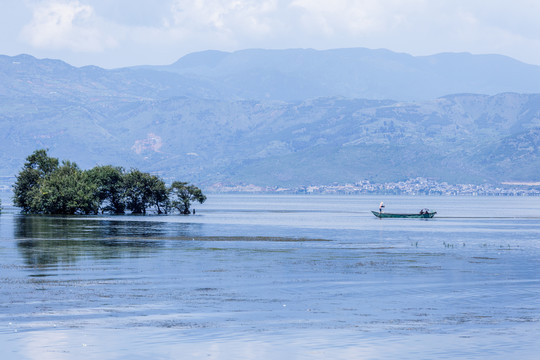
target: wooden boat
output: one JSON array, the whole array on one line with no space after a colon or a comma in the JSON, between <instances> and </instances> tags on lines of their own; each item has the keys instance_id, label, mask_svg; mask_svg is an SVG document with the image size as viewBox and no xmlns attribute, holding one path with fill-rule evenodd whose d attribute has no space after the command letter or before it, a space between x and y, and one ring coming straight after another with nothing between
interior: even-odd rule
<instances>
[{"instance_id":1,"label":"wooden boat","mask_svg":"<svg viewBox=\"0 0 540 360\"><path fill-rule=\"evenodd\" d=\"M379 218L433 218L434 216L437 212L433 211L434 212L418 213L386 213L384 212L372 211L373 215L374 215Z\"/></svg>"}]
</instances>

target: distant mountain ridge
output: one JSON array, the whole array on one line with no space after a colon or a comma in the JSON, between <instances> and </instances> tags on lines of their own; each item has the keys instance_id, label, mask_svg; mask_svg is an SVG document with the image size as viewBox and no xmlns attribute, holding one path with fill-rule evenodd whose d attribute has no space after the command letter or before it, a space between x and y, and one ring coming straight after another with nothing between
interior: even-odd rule
<instances>
[{"instance_id":1,"label":"distant mountain ridge","mask_svg":"<svg viewBox=\"0 0 540 360\"><path fill-rule=\"evenodd\" d=\"M505 92L540 93L540 67L522 63L511 58L499 55L474 55L466 53L445 53L429 56L414 56L382 49L351 48L319 51L307 49L271 50L244 50L230 53L215 51L207 51L186 55L170 66L155 66L146 68L176 73L188 77L211 81L239 99L298 101L310 98L337 96L353 98L405 100L404 101L432 99L453 93L475 93L492 95Z\"/></svg>"},{"instance_id":2,"label":"distant mountain ridge","mask_svg":"<svg viewBox=\"0 0 540 360\"><path fill-rule=\"evenodd\" d=\"M207 51L189 54L168 66L143 66L107 70L92 66L77 68L58 60L45 59L39 60L25 54L13 57L0 56L0 94L8 95L6 87L17 83L17 79L33 77L39 82L32 87L28 84L9 89L12 96L17 89L21 94L53 88L61 82L77 82L78 87L69 89L73 97L77 91L84 93L83 97L94 95L102 96L107 95L160 99L181 96L227 100L299 101L321 97L337 97L410 101L430 100L450 94L469 93L493 95L506 92L527 93L540 93L540 66L526 64L502 55L474 55L466 53L446 53L428 56L414 56L382 49L351 48L319 51L310 49L264 50L251 49L234 52Z\"/></svg>"},{"instance_id":3,"label":"distant mountain ridge","mask_svg":"<svg viewBox=\"0 0 540 360\"><path fill-rule=\"evenodd\" d=\"M126 68L121 69L107 70L94 66L74 67L60 60L44 59L37 59L29 55L23 55L11 57L0 55L0 95L9 98L32 96L37 95L52 99L60 99L70 101L75 99L80 100L96 98L137 99L155 99L181 96L202 97L219 97L219 94L207 94L211 86L203 81L194 81L176 74L167 73L145 70L134 70Z\"/></svg>"},{"instance_id":4,"label":"distant mountain ridge","mask_svg":"<svg viewBox=\"0 0 540 360\"><path fill-rule=\"evenodd\" d=\"M168 66L149 66L109 70L93 67L76 68L58 60L39 60L27 55L0 58L0 176L14 175L22 165L26 156L37 148L49 148L52 156L75 161L84 168L100 164L114 164L158 173L164 177L179 178L205 185L216 183L252 183L258 185L300 185L354 182L359 180L394 181L421 176L451 182L539 181L540 177L540 94L540 68L495 55L446 54L418 57L381 50L344 49L327 51L303 50L249 50L232 53L208 52L191 54ZM437 94L445 89L456 89L455 94ZM484 89L485 94L472 94L479 89Z\"/></svg>"}]
</instances>

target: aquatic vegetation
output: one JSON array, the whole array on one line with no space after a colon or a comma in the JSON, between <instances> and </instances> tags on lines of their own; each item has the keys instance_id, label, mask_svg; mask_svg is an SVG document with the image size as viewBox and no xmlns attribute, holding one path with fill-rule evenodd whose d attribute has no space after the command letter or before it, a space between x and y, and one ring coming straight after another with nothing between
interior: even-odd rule
<instances>
[{"instance_id":1,"label":"aquatic vegetation","mask_svg":"<svg viewBox=\"0 0 540 360\"><path fill-rule=\"evenodd\" d=\"M126 172L122 167L107 166L97 166L89 170L81 170L76 163L69 161L64 161L59 166L59 160L48 155L47 150L41 149L28 156L23 168L18 174L13 188L14 194L14 205L21 208L24 213L39 214L91 214L106 213L123 214L127 208L132 214L146 214L148 209L154 209L158 214L167 213L172 210L176 209L182 214L191 214L190 206L192 202L204 203L206 197L198 187L184 182L175 181L168 189L163 180L158 176L132 169Z\"/></svg>"}]
</instances>

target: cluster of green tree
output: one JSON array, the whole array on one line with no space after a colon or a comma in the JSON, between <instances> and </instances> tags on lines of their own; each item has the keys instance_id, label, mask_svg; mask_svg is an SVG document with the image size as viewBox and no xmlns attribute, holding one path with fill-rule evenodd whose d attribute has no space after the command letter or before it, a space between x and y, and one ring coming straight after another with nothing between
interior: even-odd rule
<instances>
[{"instance_id":1,"label":"cluster of green tree","mask_svg":"<svg viewBox=\"0 0 540 360\"><path fill-rule=\"evenodd\" d=\"M124 214L126 210L134 214L146 214L147 210L153 209L160 214L178 210L181 214L191 214L190 209L192 202L204 203L206 197L198 187L184 182L175 181L168 187L160 177L134 169L126 172L123 168L109 165L103 166L97 166L88 170L81 170L74 162L64 161L60 164L58 159L48 156L47 150L40 149L28 156L23 168L18 174L13 188L14 192L14 205L21 208L23 212L37 214L94 214L103 213Z\"/></svg>"}]
</instances>

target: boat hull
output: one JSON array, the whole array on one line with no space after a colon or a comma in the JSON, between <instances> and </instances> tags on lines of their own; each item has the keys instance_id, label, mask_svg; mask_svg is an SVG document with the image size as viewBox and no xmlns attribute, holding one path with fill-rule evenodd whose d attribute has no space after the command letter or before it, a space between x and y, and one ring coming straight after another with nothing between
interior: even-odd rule
<instances>
[{"instance_id":1,"label":"boat hull","mask_svg":"<svg viewBox=\"0 0 540 360\"><path fill-rule=\"evenodd\" d=\"M412 214L389 213L388 213L373 211L372 211L373 215L374 215L379 218L433 218L434 216L437 212L431 212L423 214L418 213Z\"/></svg>"}]
</instances>

